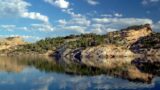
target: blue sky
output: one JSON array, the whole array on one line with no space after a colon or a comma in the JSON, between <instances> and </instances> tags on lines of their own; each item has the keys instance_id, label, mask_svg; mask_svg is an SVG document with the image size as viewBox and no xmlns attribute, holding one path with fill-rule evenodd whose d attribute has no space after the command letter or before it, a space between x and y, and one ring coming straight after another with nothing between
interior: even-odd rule
<instances>
[{"instance_id":1,"label":"blue sky","mask_svg":"<svg viewBox=\"0 0 160 90\"><path fill-rule=\"evenodd\" d=\"M64 36L72 34L91 33L104 34L111 31L115 31L132 25L139 25L148 23L151 24L154 31L160 31L160 0L0 0L0 37L20 36L24 38L25 40L33 42L47 37L51 37Z\"/></svg>"}]
</instances>

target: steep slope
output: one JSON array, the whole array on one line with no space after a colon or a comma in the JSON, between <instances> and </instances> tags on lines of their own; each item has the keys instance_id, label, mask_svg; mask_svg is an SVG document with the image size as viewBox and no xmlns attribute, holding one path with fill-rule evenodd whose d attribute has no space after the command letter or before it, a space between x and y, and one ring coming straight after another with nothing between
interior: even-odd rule
<instances>
[{"instance_id":1,"label":"steep slope","mask_svg":"<svg viewBox=\"0 0 160 90\"><path fill-rule=\"evenodd\" d=\"M150 56L156 55L160 55L160 33L153 33L149 35L144 37L139 38L139 40L138 40L130 46L130 50L134 52L135 53L141 54L152 55Z\"/></svg>"},{"instance_id":2,"label":"steep slope","mask_svg":"<svg viewBox=\"0 0 160 90\"><path fill-rule=\"evenodd\" d=\"M112 43L120 45L124 45L125 44L129 46L130 45L136 42L139 38L143 37L148 36L153 32L150 25L148 24L144 24L146 25L136 25L138 26L134 25L136 26L131 26L125 29L119 30L121 31L109 32L107 35L109 38L111 42Z\"/></svg>"}]
</instances>

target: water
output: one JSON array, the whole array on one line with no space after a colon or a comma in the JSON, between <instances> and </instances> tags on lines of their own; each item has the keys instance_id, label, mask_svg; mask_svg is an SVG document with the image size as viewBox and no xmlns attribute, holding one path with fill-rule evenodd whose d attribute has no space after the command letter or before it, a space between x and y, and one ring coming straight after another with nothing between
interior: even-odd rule
<instances>
[{"instance_id":1,"label":"water","mask_svg":"<svg viewBox=\"0 0 160 90\"><path fill-rule=\"evenodd\" d=\"M0 90L98 90L119 89L123 90L127 89L131 90L132 89L139 89L152 90L150 89L160 90L160 81L159 74L160 76L159 60L155 59L152 62L153 65L146 63L149 62L149 60L154 58L144 58L147 60L140 59L136 59L133 61L129 59L134 59L132 58L125 58L108 59L104 60L100 59L96 61L96 60L92 59L88 60L89 59L83 59L81 62L85 63L88 66L85 66L74 61L65 59L61 60L56 60L51 58L33 57L0 57ZM123 60L125 62L119 62ZM98 63L95 65L93 64ZM153 63L155 62L156 64Z\"/></svg>"}]
</instances>

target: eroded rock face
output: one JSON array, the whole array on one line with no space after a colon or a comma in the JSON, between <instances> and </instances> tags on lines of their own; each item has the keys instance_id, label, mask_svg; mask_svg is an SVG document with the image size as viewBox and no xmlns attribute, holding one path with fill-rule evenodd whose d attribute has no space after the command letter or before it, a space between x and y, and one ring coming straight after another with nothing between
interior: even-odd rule
<instances>
[{"instance_id":1,"label":"eroded rock face","mask_svg":"<svg viewBox=\"0 0 160 90\"><path fill-rule=\"evenodd\" d=\"M138 40L130 46L130 51L131 49L134 53L138 53L147 55L152 56L156 56L160 55L160 33L151 33L153 34L140 38L138 39L140 40Z\"/></svg>"},{"instance_id":2,"label":"eroded rock face","mask_svg":"<svg viewBox=\"0 0 160 90\"><path fill-rule=\"evenodd\" d=\"M136 26L132 26L125 29L119 30L121 31L110 32L107 34L109 37L113 37L113 39L120 38L122 38L124 41L125 39L127 44L131 44L137 41L139 38L147 36L151 34L152 32L151 26L149 24L145 24L145 25Z\"/></svg>"},{"instance_id":3,"label":"eroded rock face","mask_svg":"<svg viewBox=\"0 0 160 90\"><path fill-rule=\"evenodd\" d=\"M25 43L21 37L8 37L10 38L1 39L0 42L0 50L7 49L8 49L15 46L20 45L26 44L26 41Z\"/></svg>"},{"instance_id":4,"label":"eroded rock face","mask_svg":"<svg viewBox=\"0 0 160 90\"><path fill-rule=\"evenodd\" d=\"M133 44L140 40L140 38L146 37L151 35L153 33L150 25L148 24L144 25L136 26L129 27L125 29L123 29L119 31L111 32L107 34L110 39L112 39L113 42L111 42L112 44L101 45L94 47L90 47L86 49L82 52L82 56L91 57L102 57L106 56L109 57L126 56L134 56L138 53L134 53L133 50L129 49ZM153 53L158 50L153 50L149 52L147 53ZM143 54L145 54L144 52ZM124 43L121 43L122 42Z\"/></svg>"}]
</instances>

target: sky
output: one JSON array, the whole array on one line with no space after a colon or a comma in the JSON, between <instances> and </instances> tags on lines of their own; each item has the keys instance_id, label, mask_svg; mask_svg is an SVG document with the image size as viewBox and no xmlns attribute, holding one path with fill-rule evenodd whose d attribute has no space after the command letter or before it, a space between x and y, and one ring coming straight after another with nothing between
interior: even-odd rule
<instances>
[{"instance_id":1,"label":"sky","mask_svg":"<svg viewBox=\"0 0 160 90\"><path fill-rule=\"evenodd\" d=\"M129 26L136 25L147 24L151 24L152 27L154 31L159 32L160 32L160 0L0 0L0 38L19 36L23 37L26 41L32 42L49 37L53 37L64 36L72 34L92 33L101 34L106 34L107 32L116 31Z\"/></svg>"}]
</instances>

